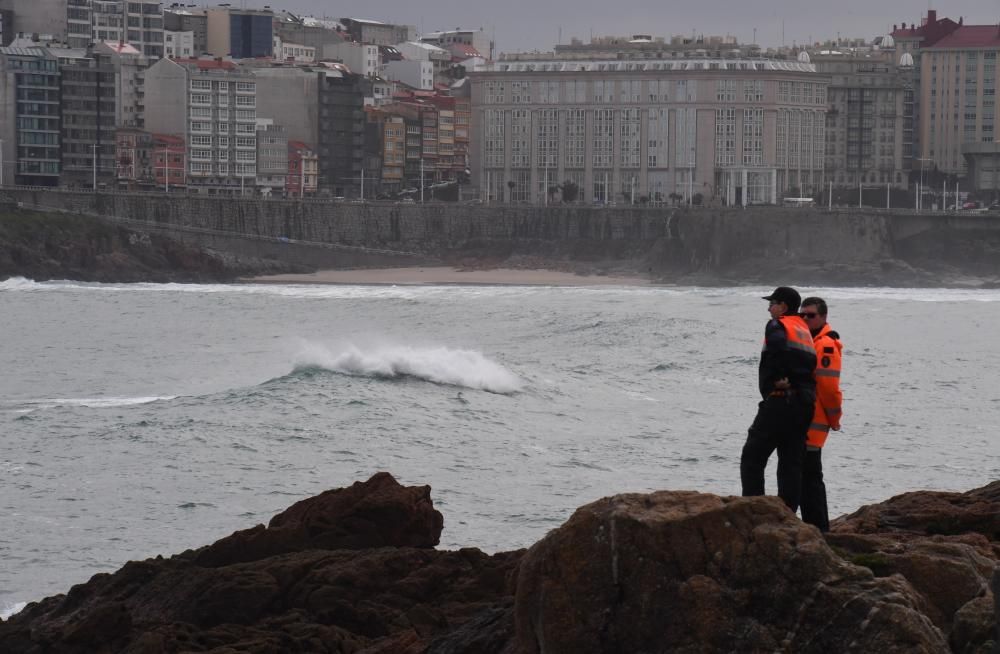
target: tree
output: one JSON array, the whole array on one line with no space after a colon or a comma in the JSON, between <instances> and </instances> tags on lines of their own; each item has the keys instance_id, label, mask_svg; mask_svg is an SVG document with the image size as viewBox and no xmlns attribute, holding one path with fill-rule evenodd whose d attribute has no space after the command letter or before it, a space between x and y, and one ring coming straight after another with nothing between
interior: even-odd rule
<instances>
[{"instance_id":1,"label":"tree","mask_svg":"<svg viewBox=\"0 0 1000 654\"><path fill-rule=\"evenodd\" d=\"M563 203L570 203L577 200L579 193L579 188L577 184L569 180L565 180L561 185L562 199Z\"/></svg>"},{"instance_id":2,"label":"tree","mask_svg":"<svg viewBox=\"0 0 1000 654\"><path fill-rule=\"evenodd\" d=\"M668 197L674 204L674 206L677 206L679 202L683 199L682 195L676 192L671 192Z\"/></svg>"},{"instance_id":3,"label":"tree","mask_svg":"<svg viewBox=\"0 0 1000 654\"><path fill-rule=\"evenodd\" d=\"M695 193L691 199L691 203L696 206L702 205L704 199L702 193Z\"/></svg>"}]
</instances>

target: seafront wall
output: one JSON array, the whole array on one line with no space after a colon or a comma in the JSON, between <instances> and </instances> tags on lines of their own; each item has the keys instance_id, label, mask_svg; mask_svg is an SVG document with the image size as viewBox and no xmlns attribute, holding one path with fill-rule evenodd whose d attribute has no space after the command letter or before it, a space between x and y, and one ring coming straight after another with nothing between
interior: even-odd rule
<instances>
[{"instance_id":1,"label":"seafront wall","mask_svg":"<svg viewBox=\"0 0 1000 654\"><path fill-rule=\"evenodd\" d=\"M959 267L973 265L975 274L994 274L1000 250L1000 214L986 214L771 207L739 208L672 208L495 206L451 204L360 203L222 198L168 194L100 193L7 188L3 193L26 206L120 219L228 250L266 242L268 256L286 256L319 265L350 267L385 264L397 260L425 263L428 257L449 261L460 259L502 260L514 254L569 261L641 260L652 273L745 273L768 261L776 264L848 267L900 260L917 266L923 258ZM329 257L309 257L307 248L326 247Z\"/></svg>"}]
</instances>

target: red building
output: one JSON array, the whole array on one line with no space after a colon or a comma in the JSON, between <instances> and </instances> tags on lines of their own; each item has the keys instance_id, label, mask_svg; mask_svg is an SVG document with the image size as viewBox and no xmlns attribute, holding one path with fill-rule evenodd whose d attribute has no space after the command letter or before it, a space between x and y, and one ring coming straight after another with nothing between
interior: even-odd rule
<instances>
[{"instance_id":1,"label":"red building","mask_svg":"<svg viewBox=\"0 0 1000 654\"><path fill-rule=\"evenodd\" d=\"M305 195L315 195L317 191L319 166L318 155L302 141L288 140L288 174L285 185L286 194L290 197L301 197Z\"/></svg>"},{"instance_id":2,"label":"red building","mask_svg":"<svg viewBox=\"0 0 1000 654\"><path fill-rule=\"evenodd\" d=\"M157 189L166 190L186 187L186 151L184 138L176 135L153 134L153 169Z\"/></svg>"}]
</instances>

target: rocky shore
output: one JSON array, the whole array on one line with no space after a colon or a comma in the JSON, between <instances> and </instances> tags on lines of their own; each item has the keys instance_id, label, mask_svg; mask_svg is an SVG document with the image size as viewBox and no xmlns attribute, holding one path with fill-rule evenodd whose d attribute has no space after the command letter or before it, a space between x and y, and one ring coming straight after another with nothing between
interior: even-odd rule
<instances>
[{"instance_id":1,"label":"rocky shore","mask_svg":"<svg viewBox=\"0 0 1000 654\"><path fill-rule=\"evenodd\" d=\"M312 272L309 268L271 260L241 259L222 253L193 247L154 233L140 232L85 216L41 213L8 207L0 206L0 280L12 277L23 277L39 281L55 279L101 282L228 282L249 275Z\"/></svg>"},{"instance_id":2,"label":"rocky shore","mask_svg":"<svg viewBox=\"0 0 1000 654\"><path fill-rule=\"evenodd\" d=\"M100 574L60 595L32 604L0 625L0 650L7 653L76 652L164 653L169 652L314 652L372 654L509 654L639 652L945 652L991 654L996 651L1000 588L1000 481L965 493L919 491L901 495L837 519L826 537L791 514L777 498L722 497L684 490L618 495L587 504L530 549L488 555L476 549L437 551L444 518L433 506L429 487L402 487L386 472L366 480L298 502L263 525L240 531L201 549L129 563L113 574Z\"/></svg>"}]
</instances>

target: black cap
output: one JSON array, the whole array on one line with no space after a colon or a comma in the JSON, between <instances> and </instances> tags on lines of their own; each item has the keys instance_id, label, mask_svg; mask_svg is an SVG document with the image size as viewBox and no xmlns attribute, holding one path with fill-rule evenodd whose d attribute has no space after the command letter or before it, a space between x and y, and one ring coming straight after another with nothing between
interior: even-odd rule
<instances>
[{"instance_id":1,"label":"black cap","mask_svg":"<svg viewBox=\"0 0 1000 654\"><path fill-rule=\"evenodd\" d=\"M781 286L775 289L769 296L764 296L762 299L777 303L785 303L788 307L788 312L796 312L800 305L801 299L800 295L794 288Z\"/></svg>"}]
</instances>

